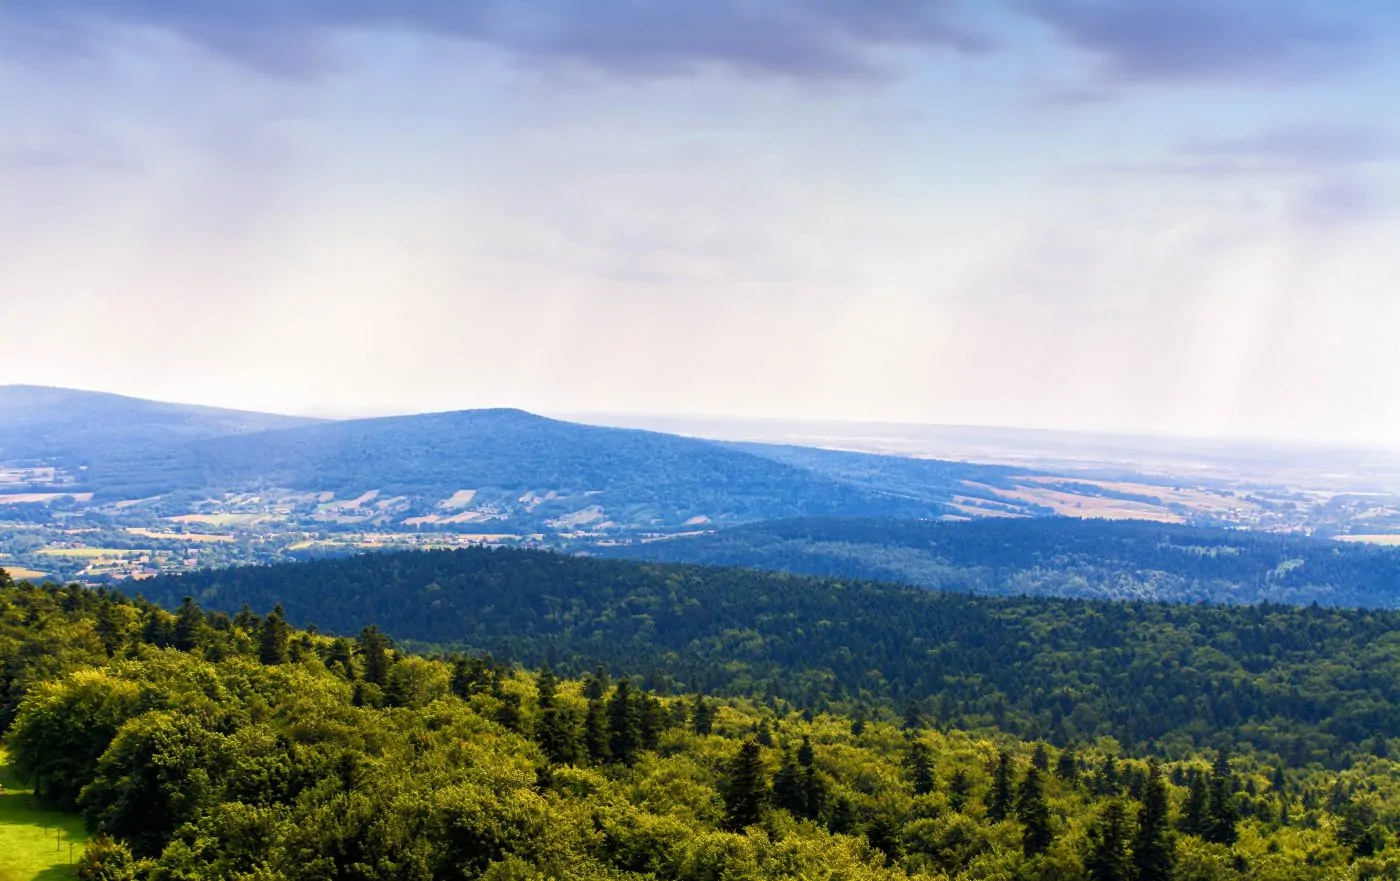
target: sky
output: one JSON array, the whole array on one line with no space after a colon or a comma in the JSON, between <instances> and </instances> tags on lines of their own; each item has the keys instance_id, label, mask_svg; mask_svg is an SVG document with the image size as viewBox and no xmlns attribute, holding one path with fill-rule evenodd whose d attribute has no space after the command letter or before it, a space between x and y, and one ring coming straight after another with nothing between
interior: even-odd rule
<instances>
[{"instance_id":1,"label":"sky","mask_svg":"<svg viewBox=\"0 0 1400 881\"><path fill-rule=\"evenodd\" d=\"M510 405L543 412L655 413L986 425L1400 445L1400 5L1388 0L588 0L5 0L0 9L0 379L246 408L340 416Z\"/></svg>"}]
</instances>

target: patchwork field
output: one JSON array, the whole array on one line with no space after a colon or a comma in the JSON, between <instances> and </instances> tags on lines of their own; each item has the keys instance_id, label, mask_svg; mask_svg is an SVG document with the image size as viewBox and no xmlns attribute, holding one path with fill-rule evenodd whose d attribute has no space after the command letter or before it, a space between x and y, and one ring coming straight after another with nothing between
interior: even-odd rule
<instances>
[{"instance_id":1,"label":"patchwork field","mask_svg":"<svg viewBox=\"0 0 1400 881\"><path fill-rule=\"evenodd\" d=\"M1004 498L1037 504L1050 508L1060 515L1081 518L1147 520L1168 523L1183 523L1185 518L1165 508L1142 502L1085 495L1055 489L1048 486L1022 485L1014 489L1000 488L977 484L969 484L991 491Z\"/></svg>"},{"instance_id":2,"label":"patchwork field","mask_svg":"<svg viewBox=\"0 0 1400 881\"><path fill-rule=\"evenodd\" d=\"M69 498L79 502L89 502L93 500L94 493L13 493L11 494L0 494L0 505L46 503L60 499Z\"/></svg>"},{"instance_id":3,"label":"patchwork field","mask_svg":"<svg viewBox=\"0 0 1400 881\"><path fill-rule=\"evenodd\" d=\"M1381 545L1400 547L1400 534L1355 534L1353 535L1344 535L1335 537L1339 541L1350 542L1369 543Z\"/></svg>"},{"instance_id":4,"label":"patchwork field","mask_svg":"<svg viewBox=\"0 0 1400 881\"><path fill-rule=\"evenodd\" d=\"M11 772L7 753L0 747L0 782L7 793L0 797L0 881L54 881L76 877L70 861L75 860L87 843L81 817L43 810L36 804L30 791L20 785Z\"/></svg>"},{"instance_id":5,"label":"patchwork field","mask_svg":"<svg viewBox=\"0 0 1400 881\"><path fill-rule=\"evenodd\" d=\"M134 535L150 538L173 541L182 541L200 543L222 543L235 541L233 536L218 534L188 533L176 533L160 532L145 528L132 527L125 530Z\"/></svg>"},{"instance_id":6,"label":"patchwork field","mask_svg":"<svg viewBox=\"0 0 1400 881\"><path fill-rule=\"evenodd\" d=\"M16 580L34 580L44 578L48 573L42 572L28 568L6 565L0 562L0 569L7 571L12 578Z\"/></svg>"}]
</instances>

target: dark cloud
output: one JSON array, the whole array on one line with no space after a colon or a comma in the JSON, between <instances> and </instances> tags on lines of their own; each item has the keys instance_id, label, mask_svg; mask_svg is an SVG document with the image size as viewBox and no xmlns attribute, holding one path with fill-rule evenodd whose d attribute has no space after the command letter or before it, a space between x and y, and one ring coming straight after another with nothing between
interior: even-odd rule
<instances>
[{"instance_id":1,"label":"dark cloud","mask_svg":"<svg viewBox=\"0 0 1400 881\"><path fill-rule=\"evenodd\" d=\"M1334 72L1352 64L1369 40L1366 28L1291 0L1020 0L1021 8L1056 30L1070 43L1100 59L1104 80L1116 84L1151 82L1184 83L1231 83L1254 86L1281 86Z\"/></svg>"},{"instance_id":2,"label":"dark cloud","mask_svg":"<svg viewBox=\"0 0 1400 881\"><path fill-rule=\"evenodd\" d=\"M98 40L103 26L115 23L163 29L262 70L285 75L307 75L325 63L320 39L331 32L367 28L398 28L488 44L517 55L539 60L575 62L610 71L637 74L673 74L715 64L747 72L814 78L870 77L883 72L877 53L882 48L908 46L975 52L988 48L986 39L956 24L955 0L524 0L63 0L7 0L5 7L12 20L58 32L84 31Z\"/></svg>"}]
</instances>

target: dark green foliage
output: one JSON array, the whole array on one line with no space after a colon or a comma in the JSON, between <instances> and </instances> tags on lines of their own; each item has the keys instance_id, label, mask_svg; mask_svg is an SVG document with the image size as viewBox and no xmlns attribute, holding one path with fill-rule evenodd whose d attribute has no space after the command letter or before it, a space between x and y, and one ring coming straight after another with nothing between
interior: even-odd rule
<instances>
[{"instance_id":1,"label":"dark green foliage","mask_svg":"<svg viewBox=\"0 0 1400 881\"><path fill-rule=\"evenodd\" d=\"M204 632L207 626L204 614L190 597L184 597L177 612L172 646L182 651L192 651L202 644ZM102 622L101 615L97 621ZM104 638L104 644L108 641ZM107 627L111 627L110 622Z\"/></svg>"},{"instance_id":2,"label":"dark green foliage","mask_svg":"<svg viewBox=\"0 0 1400 881\"><path fill-rule=\"evenodd\" d=\"M713 712L710 704L703 695L697 695L691 715L691 727L696 734L707 735L711 733L713 722Z\"/></svg>"},{"instance_id":3,"label":"dark green foliage","mask_svg":"<svg viewBox=\"0 0 1400 881\"><path fill-rule=\"evenodd\" d=\"M1050 596L1216 603L1263 602L1397 608L1400 598L1386 586L1400 583L1400 553L1376 547L1338 547L1336 542L1295 536L1132 521L1116 522L1080 518L1040 517L954 523L907 519L822 518L751 524L713 534L597 550L605 555L662 562L746 567L828 577L900 582L932 588L998 595L1031 593Z\"/></svg>"},{"instance_id":4,"label":"dark green foliage","mask_svg":"<svg viewBox=\"0 0 1400 881\"><path fill-rule=\"evenodd\" d=\"M1056 776L1062 780L1073 783L1078 781L1079 772L1077 748L1072 742L1062 750L1056 762L1055 771Z\"/></svg>"},{"instance_id":5,"label":"dark green foliage","mask_svg":"<svg viewBox=\"0 0 1400 881\"><path fill-rule=\"evenodd\" d=\"M1090 853L1084 862L1090 881L1133 881L1133 865L1129 856L1128 847L1131 835L1125 806L1119 799L1109 801L1101 817L1091 833Z\"/></svg>"},{"instance_id":6,"label":"dark green foliage","mask_svg":"<svg viewBox=\"0 0 1400 881\"><path fill-rule=\"evenodd\" d=\"M584 746L591 760L596 763L605 763L612 760L611 743L612 739L608 721L608 714L606 706L601 698L594 698L588 701L584 729Z\"/></svg>"},{"instance_id":7,"label":"dark green foliage","mask_svg":"<svg viewBox=\"0 0 1400 881\"><path fill-rule=\"evenodd\" d=\"M732 760L723 790L726 824L729 829L738 831L759 823L769 805L770 796L766 770L764 766L760 745L751 740L743 743Z\"/></svg>"},{"instance_id":8,"label":"dark green foliage","mask_svg":"<svg viewBox=\"0 0 1400 881\"><path fill-rule=\"evenodd\" d=\"M609 735L609 754L612 760L625 765L633 765L643 745L638 696L633 693L629 679L621 678L606 703L606 713Z\"/></svg>"},{"instance_id":9,"label":"dark green foliage","mask_svg":"<svg viewBox=\"0 0 1400 881\"><path fill-rule=\"evenodd\" d=\"M861 697L895 704L910 699L937 703L940 722L956 727L989 718L1016 735L1057 740L1112 735L1131 750L1176 735L1215 746L1249 745L1279 754L1290 764L1337 763L1348 747L1358 751L1377 730L1400 730L1400 703L1378 700L1379 694L1400 693L1400 669L1385 662L1385 639L1400 629L1397 613L1269 606L1219 608L974 597L871 584L837 583L765 573L643 565L518 551L471 550L383 555L199 574L175 581L148 583L153 593L176 605L184 595L213 595L208 602L235 612L246 600L267 606L283 601L293 621L314 618L332 632L354 633L371 620L403 639L468 647L529 664L549 661L576 673L602 662L625 674L664 670L682 691L747 693L756 688L804 704Z\"/></svg>"},{"instance_id":10,"label":"dark green foliage","mask_svg":"<svg viewBox=\"0 0 1400 881\"><path fill-rule=\"evenodd\" d=\"M934 791L936 784L932 759L929 751L926 745L917 741L911 745L906 762L907 771L915 795L925 795Z\"/></svg>"},{"instance_id":11,"label":"dark green foliage","mask_svg":"<svg viewBox=\"0 0 1400 881\"><path fill-rule=\"evenodd\" d=\"M1166 781L1162 777L1160 765L1154 760L1149 765L1148 775L1143 791L1142 804L1138 814L1137 828L1133 846L1133 863L1137 881L1171 881L1173 876L1174 848L1169 817L1169 805Z\"/></svg>"},{"instance_id":12,"label":"dark green foliage","mask_svg":"<svg viewBox=\"0 0 1400 881\"><path fill-rule=\"evenodd\" d=\"M363 677L365 681L382 688L387 682L389 667L389 641L373 623L360 630L359 648L363 661Z\"/></svg>"},{"instance_id":13,"label":"dark green foliage","mask_svg":"<svg viewBox=\"0 0 1400 881\"><path fill-rule=\"evenodd\" d=\"M1228 757L1223 751L1218 757L1212 770L1208 790L1209 795L1202 837L1211 842L1228 846L1234 844L1238 835L1237 830L1240 814L1235 792L1235 782Z\"/></svg>"},{"instance_id":14,"label":"dark green foliage","mask_svg":"<svg viewBox=\"0 0 1400 881\"><path fill-rule=\"evenodd\" d=\"M289 660L288 649L289 629L282 606L278 605L263 621L259 634L259 660L266 665L285 664Z\"/></svg>"},{"instance_id":15,"label":"dark green foliage","mask_svg":"<svg viewBox=\"0 0 1400 881\"><path fill-rule=\"evenodd\" d=\"M798 817L805 817L809 815L806 781L803 770L791 750L784 750L778 772L774 776L772 790L772 799L774 806L788 811Z\"/></svg>"},{"instance_id":16,"label":"dark green foliage","mask_svg":"<svg viewBox=\"0 0 1400 881\"><path fill-rule=\"evenodd\" d=\"M1004 750L999 750L996 758L993 763L991 791L988 796L987 816L996 822L1006 819L1010 816L1014 803L1013 774L1010 755Z\"/></svg>"},{"instance_id":17,"label":"dark green foliage","mask_svg":"<svg viewBox=\"0 0 1400 881\"><path fill-rule=\"evenodd\" d=\"M1046 802L1041 770L1033 764L1027 772L1017 795L1016 814L1022 825L1022 844L1025 855L1029 857L1037 856L1049 850L1054 839L1049 808Z\"/></svg>"}]
</instances>

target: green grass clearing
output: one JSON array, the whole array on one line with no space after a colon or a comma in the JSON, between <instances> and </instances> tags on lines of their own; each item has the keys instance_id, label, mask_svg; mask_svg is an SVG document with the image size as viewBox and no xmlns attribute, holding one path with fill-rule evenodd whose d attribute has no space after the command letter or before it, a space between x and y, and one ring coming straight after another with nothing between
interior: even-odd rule
<instances>
[{"instance_id":1,"label":"green grass clearing","mask_svg":"<svg viewBox=\"0 0 1400 881\"><path fill-rule=\"evenodd\" d=\"M75 862L85 846L86 837L81 816L48 811L37 806L29 789L21 787L11 772L7 753L0 747L0 780L7 794L0 796L0 881L51 881L74 878L76 873L70 863L70 843L72 858Z\"/></svg>"}]
</instances>

